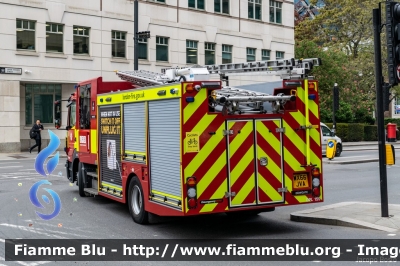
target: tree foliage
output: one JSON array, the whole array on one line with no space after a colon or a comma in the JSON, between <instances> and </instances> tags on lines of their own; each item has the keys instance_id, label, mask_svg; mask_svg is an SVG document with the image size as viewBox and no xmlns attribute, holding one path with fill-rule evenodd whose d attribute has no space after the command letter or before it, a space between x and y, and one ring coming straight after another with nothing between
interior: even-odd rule
<instances>
[{"instance_id":1,"label":"tree foliage","mask_svg":"<svg viewBox=\"0 0 400 266\"><path fill-rule=\"evenodd\" d=\"M313 19L306 19L299 22L295 28L295 36L296 40L295 51L296 58L321 57L323 65L315 68L312 73L319 82L320 89L321 117L326 121L332 121L332 90L334 83L338 83L340 90L340 108L337 114L337 121L344 122L369 122L375 103L375 87L373 34L372 19L372 9L379 7L379 1L375 0L324 0L325 6L319 10L319 14ZM386 52L386 44L383 37L383 52ZM311 4L316 4L317 0L310 0ZM384 62L383 71L387 68Z\"/></svg>"}]
</instances>

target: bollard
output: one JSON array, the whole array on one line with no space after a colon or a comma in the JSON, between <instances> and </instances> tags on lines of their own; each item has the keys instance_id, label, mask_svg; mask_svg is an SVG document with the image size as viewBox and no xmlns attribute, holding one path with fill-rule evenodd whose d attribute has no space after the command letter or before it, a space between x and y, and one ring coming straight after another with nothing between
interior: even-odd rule
<instances>
[{"instance_id":1,"label":"bollard","mask_svg":"<svg viewBox=\"0 0 400 266\"><path fill-rule=\"evenodd\" d=\"M388 123L387 126L387 141L390 142L396 142L396 133L397 127L396 129L397 125L396 124Z\"/></svg>"}]
</instances>

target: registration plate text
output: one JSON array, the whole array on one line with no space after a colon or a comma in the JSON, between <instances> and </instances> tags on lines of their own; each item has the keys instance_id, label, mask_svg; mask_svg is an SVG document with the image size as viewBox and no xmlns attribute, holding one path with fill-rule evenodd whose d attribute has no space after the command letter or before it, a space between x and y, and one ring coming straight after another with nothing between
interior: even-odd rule
<instances>
[{"instance_id":1,"label":"registration plate text","mask_svg":"<svg viewBox=\"0 0 400 266\"><path fill-rule=\"evenodd\" d=\"M293 183L293 187L294 189L298 189L309 188L309 184L308 175L306 173L303 173L299 174L294 174Z\"/></svg>"}]
</instances>

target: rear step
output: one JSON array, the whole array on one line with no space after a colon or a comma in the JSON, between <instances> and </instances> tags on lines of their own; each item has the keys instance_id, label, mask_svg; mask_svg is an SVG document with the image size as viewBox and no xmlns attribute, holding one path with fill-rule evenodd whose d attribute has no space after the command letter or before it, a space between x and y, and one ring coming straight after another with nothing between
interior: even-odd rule
<instances>
[{"instance_id":1,"label":"rear step","mask_svg":"<svg viewBox=\"0 0 400 266\"><path fill-rule=\"evenodd\" d=\"M98 195L98 193L97 189L91 188L84 188L84 192L86 192L93 195Z\"/></svg>"},{"instance_id":2,"label":"rear step","mask_svg":"<svg viewBox=\"0 0 400 266\"><path fill-rule=\"evenodd\" d=\"M88 172L86 174L89 176L95 177L93 178L96 179L98 178L98 176L96 172Z\"/></svg>"}]
</instances>

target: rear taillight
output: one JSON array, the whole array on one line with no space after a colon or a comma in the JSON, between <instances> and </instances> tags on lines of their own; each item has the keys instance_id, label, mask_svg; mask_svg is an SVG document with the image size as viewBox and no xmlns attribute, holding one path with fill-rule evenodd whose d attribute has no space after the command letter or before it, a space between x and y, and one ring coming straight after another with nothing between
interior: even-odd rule
<instances>
[{"instance_id":1,"label":"rear taillight","mask_svg":"<svg viewBox=\"0 0 400 266\"><path fill-rule=\"evenodd\" d=\"M320 196L320 169L317 167L316 167L311 170L312 182L312 192L313 196L318 197Z\"/></svg>"},{"instance_id":2,"label":"rear taillight","mask_svg":"<svg viewBox=\"0 0 400 266\"><path fill-rule=\"evenodd\" d=\"M187 203L188 209L195 209L197 206L197 191L196 184L197 186L197 181L195 177L188 177L186 181L187 195Z\"/></svg>"}]
</instances>

